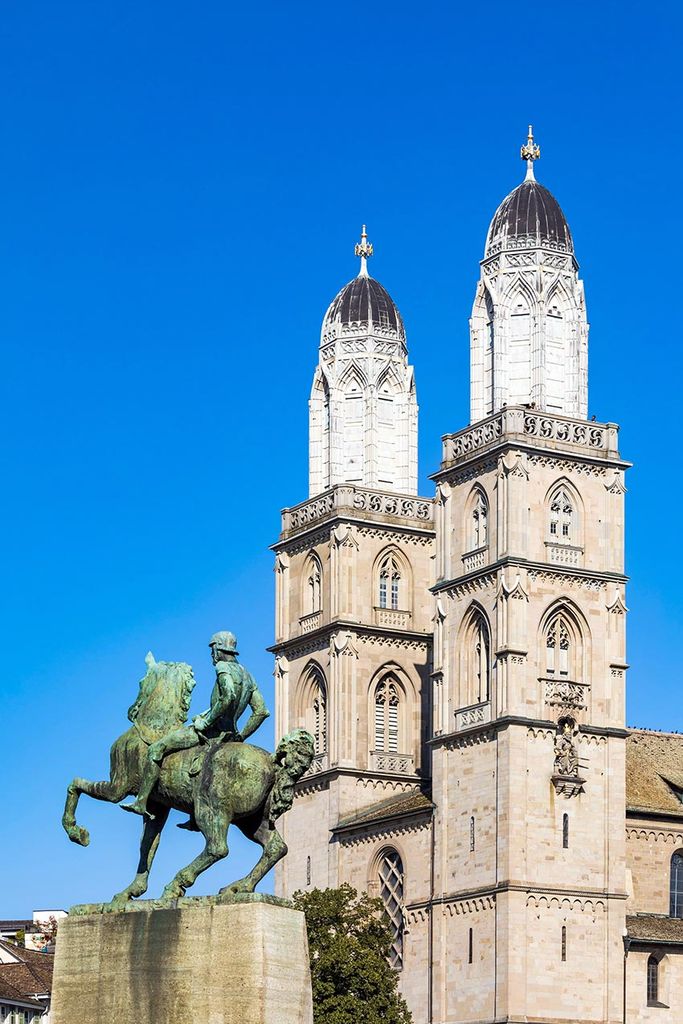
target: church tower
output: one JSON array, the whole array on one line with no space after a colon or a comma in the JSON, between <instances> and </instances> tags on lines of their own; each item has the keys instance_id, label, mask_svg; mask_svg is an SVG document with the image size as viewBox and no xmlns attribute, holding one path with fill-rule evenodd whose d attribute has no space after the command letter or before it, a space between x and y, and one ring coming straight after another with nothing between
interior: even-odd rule
<instances>
[{"instance_id":1,"label":"church tower","mask_svg":"<svg viewBox=\"0 0 683 1024\"><path fill-rule=\"evenodd\" d=\"M583 285L579 278L571 232L556 198L534 178L534 164L540 153L530 126L528 140L520 153L527 166L526 179L503 200L490 223L470 324L471 354L471 423L500 411L504 406L530 404L535 408L585 419L587 415L587 344L588 332Z\"/></svg>"},{"instance_id":2,"label":"church tower","mask_svg":"<svg viewBox=\"0 0 683 1024\"><path fill-rule=\"evenodd\" d=\"M318 364L315 371L309 407L309 492L311 497L337 484L349 483L407 494L417 494L417 405L413 369L408 365L405 330L400 313L382 285L368 275L367 260L374 253L363 224L361 240L354 248L360 260L360 274L340 291L327 310L322 326Z\"/></svg>"},{"instance_id":3,"label":"church tower","mask_svg":"<svg viewBox=\"0 0 683 1024\"><path fill-rule=\"evenodd\" d=\"M436 847L433 903L433 1022L535 1021L541 1023L621 1022L624 913L624 794L625 586L623 544L625 462L619 457L616 424L587 421L587 329L584 299L569 226L556 199L534 179L533 164L541 154L530 133L521 155L527 165L526 179L501 203L490 224L471 323L471 426L443 439L443 459L435 480L436 561L432 764Z\"/></svg>"},{"instance_id":4,"label":"church tower","mask_svg":"<svg viewBox=\"0 0 683 1024\"><path fill-rule=\"evenodd\" d=\"M302 725L314 735L316 755L310 771L297 785L294 806L282 823L290 853L277 867L276 890L282 896L312 886L323 888L347 882L383 897L394 926L394 964L402 967L405 955L403 907L410 894L426 898L429 891L406 878L404 864L425 862L424 843L433 809L428 796L432 623L433 501L417 495L417 407L413 369L408 365L406 335L401 314L389 294L366 270L372 248L364 228L356 251L361 272L340 291L325 314L310 403L310 495L307 501L283 511L281 536L274 548L276 559L276 735Z\"/></svg>"}]
</instances>

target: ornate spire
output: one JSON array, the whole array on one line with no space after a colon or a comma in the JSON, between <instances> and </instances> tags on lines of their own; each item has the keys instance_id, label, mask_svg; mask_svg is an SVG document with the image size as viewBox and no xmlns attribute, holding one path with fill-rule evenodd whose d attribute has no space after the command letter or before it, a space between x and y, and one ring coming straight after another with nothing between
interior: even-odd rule
<instances>
[{"instance_id":1,"label":"ornate spire","mask_svg":"<svg viewBox=\"0 0 683 1024\"><path fill-rule=\"evenodd\" d=\"M527 143L521 147L521 158L527 162L527 167L526 180L535 180L533 165L534 161L540 158L540 147L534 142L532 125L529 125Z\"/></svg>"},{"instance_id":2,"label":"ornate spire","mask_svg":"<svg viewBox=\"0 0 683 1024\"><path fill-rule=\"evenodd\" d=\"M367 259L373 255L373 245L367 239L366 225L363 223L360 242L355 244L355 255L361 259L361 263L359 276L368 276L367 269Z\"/></svg>"}]
</instances>

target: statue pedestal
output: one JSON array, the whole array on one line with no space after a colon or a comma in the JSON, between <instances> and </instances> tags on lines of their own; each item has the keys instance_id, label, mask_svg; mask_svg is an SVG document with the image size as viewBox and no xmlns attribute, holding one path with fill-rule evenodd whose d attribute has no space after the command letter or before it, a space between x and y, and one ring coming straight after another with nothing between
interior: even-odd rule
<instances>
[{"instance_id":1,"label":"statue pedestal","mask_svg":"<svg viewBox=\"0 0 683 1024\"><path fill-rule=\"evenodd\" d=\"M199 1024L313 1024L311 984L304 914L271 899L256 896L250 899L223 903L184 899L171 908L156 909L153 901L134 903L129 910L114 913L98 912L98 907L80 908L59 923L52 1000L51 1024L101 1024L104 1020L123 1024L176 1024L186 1020Z\"/></svg>"}]
</instances>

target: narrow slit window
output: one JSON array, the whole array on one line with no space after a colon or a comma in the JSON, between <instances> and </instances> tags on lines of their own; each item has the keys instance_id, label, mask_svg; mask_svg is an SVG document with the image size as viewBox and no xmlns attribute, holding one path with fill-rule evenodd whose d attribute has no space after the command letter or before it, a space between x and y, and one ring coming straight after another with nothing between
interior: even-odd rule
<instances>
[{"instance_id":1,"label":"narrow slit window","mask_svg":"<svg viewBox=\"0 0 683 1024\"><path fill-rule=\"evenodd\" d=\"M473 930L474 929L470 928L468 938L468 963L472 965L473 959Z\"/></svg>"},{"instance_id":2,"label":"narrow slit window","mask_svg":"<svg viewBox=\"0 0 683 1024\"><path fill-rule=\"evenodd\" d=\"M659 969L659 961L654 954L648 958L647 967L647 1001L648 1005L657 1005L659 1001L659 979L658 975Z\"/></svg>"},{"instance_id":3,"label":"narrow slit window","mask_svg":"<svg viewBox=\"0 0 683 1024\"><path fill-rule=\"evenodd\" d=\"M563 848L568 850L569 846L569 816L566 812L563 816L563 828L562 832L563 840Z\"/></svg>"},{"instance_id":4,"label":"narrow slit window","mask_svg":"<svg viewBox=\"0 0 683 1024\"><path fill-rule=\"evenodd\" d=\"M470 834L469 838L470 844L470 852L474 852L475 848L475 819L472 815L470 818Z\"/></svg>"},{"instance_id":5,"label":"narrow slit window","mask_svg":"<svg viewBox=\"0 0 683 1024\"><path fill-rule=\"evenodd\" d=\"M562 962L566 962L567 958L567 931L566 926L562 926L561 933L561 958Z\"/></svg>"}]
</instances>

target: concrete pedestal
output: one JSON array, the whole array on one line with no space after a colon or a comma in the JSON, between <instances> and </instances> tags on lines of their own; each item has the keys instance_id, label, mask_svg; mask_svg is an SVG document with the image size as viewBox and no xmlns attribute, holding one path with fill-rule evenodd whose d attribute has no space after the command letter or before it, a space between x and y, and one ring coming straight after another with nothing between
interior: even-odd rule
<instances>
[{"instance_id":1,"label":"concrete pedestal","mask_svg":"<svg viewBox=\"0 0 683 1024\"><path fill-rule=\"evenodd\" d=\"M295 909L267 902L249 902L208 905L183 899L175 909L143 909L140 903L130 912L75 915L60 922L56 951L51 1024L173 1024L186 1020L198 1024L313 1024L311 984L304 915Z\"/></svg>"}]
</instances>

